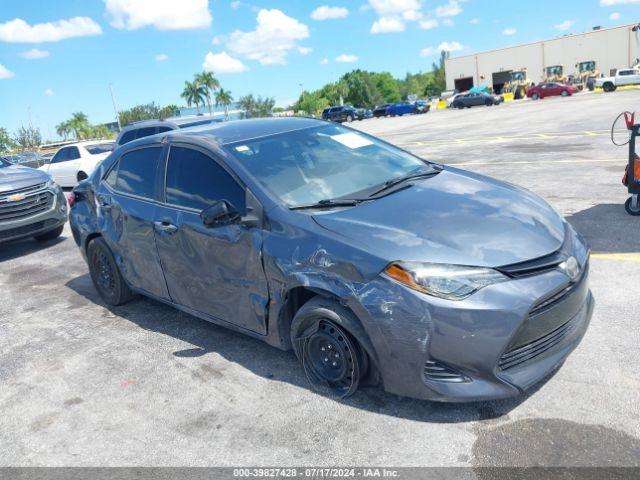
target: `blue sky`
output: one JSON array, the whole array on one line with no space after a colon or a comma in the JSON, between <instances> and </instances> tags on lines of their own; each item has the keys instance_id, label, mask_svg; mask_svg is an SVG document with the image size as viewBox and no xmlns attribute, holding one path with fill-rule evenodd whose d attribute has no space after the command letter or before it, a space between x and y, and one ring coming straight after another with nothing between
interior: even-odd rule
<instances>
[{"instance_id":1,"label":"blue sky","mask_svg":"<svg viewBox=\"0 0 640 480\"><path fill-rule=\"evenodd\" d=\"M179 0L0 0L0 126L12 131L29 122L41 128L44 138L55 138L55 126L76 111L84 111L95 124L114 120L108 85L112 84L119 110L147 102L184 105L179 95L186 80L205 67L213 69L224 87L236 98L249 93L273 96L281 107L296 99L302 88L315 89L354 68L391 72L395 76L402 76L407 72L428 71L440 48L452 49L452 56L592 29L593 25L611 26L640 20L640 0L487 1L483 0Z\"/></svg>"}]
</instances>

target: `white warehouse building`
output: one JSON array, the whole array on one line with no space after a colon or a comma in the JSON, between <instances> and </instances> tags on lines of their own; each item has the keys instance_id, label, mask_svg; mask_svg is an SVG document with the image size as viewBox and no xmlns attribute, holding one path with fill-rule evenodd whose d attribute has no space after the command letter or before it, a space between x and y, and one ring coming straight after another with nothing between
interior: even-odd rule
<instances>
[{"instance_id":1,"label":"white warehouse building","mask_svg":"<svg viewBox=\"0 0 640 480\"><path fill-rule=\"evenodd\" d=\"M503 84L510 79L511 72L526 70L527 78L536 83L543 81L545 77L545 68L555 66L564 66L564 75L574 75L578 73L577 64L581 62L596 61L596 68L600 74L611 75L618 69L631 67L640 56L640 32L636 24L628 24L610 28L602 28L596 27L590 32L571 34L552 39L456 57L445 60L445 65L447 89L467 90L475 86L483 86L492 87L495 92L500 92Z\"/></svg>"}]
</instances>

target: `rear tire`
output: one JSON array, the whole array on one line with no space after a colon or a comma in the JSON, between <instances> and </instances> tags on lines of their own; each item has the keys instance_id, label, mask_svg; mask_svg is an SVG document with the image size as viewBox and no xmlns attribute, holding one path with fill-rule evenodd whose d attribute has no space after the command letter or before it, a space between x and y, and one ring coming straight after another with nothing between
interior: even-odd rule
<instances>
[{"instance_id":1,"label":"rear tire","mask_svg":"<svg viewBox=\"0 0 640 480\"><path fill-rule=\"evenodd\" d=\"M87 255L90 274L95 287L103 300L109 305L116 306L126 303L136 296L125 282L117 266L114 256L104 240L100 237L91 241L87 250Z\"/></svg>"},{"instance_id":2,"label":"rear tire","mask_svg":"<svg viewBox=\"0 0 640 480\"><path fill-rule=\"evenodd\" d=\"M566 90L562 90L561 92L561 96L565 97L569 95L569 92Z\"/></svg>"},{"instance_id":3,"label":"rear tire","mask_svg":"<svg viewBox=\"0 0 640 480\"><path fill-rule=\"evenodd\" d=\"M353 117L350 115L348 115L346 119L348 123L351 123L353 121Z\"/></svg>"},{"instance_id":4,"label":"rear tire","mask_svg":"<svg viewBox=\"0 0 640 480\"><path fill-rule=\"evenodd\" d=\"M640 216L640 200L638 200L638 205L634 208L632 204L633 197L629 197L626 201L624 206L627 213L633 216Z\"/></svg>"},{"instance_id":5,"label":"rear tire","mask_svg":"<svg viewBox=\"0 0 640 480\"><path fill-rule=\"evenodd\" d=\"M314 387L323 387L333 396L341 398L347 397L355 393L369 370L369 361L368 356L355 337L345 327L357 321L352 313L337 302L319 297L315 297L302 306L294 317L291 326L291 340L295 353L303 368L308 379Z\"/></svg>"},{"instance_id":6,"label":"rear tire","mask_svg":"<svg viewBox=\"0 0 640 480\"><path fill-rule=\"evenodd\" d=\"M61 235L64 229L64 225L61 225L55 229L47 232L46 233L34 236L35 239L40 242L44 242L56 239L57 238Z\"/></svg>"},{"instance_id":7,"label":"rear tire","mask_svg":"<svg viewBox=\"0 0 640 480\"><path fill-rule=\"evenodd\" d=\"M80 182L88 178L88 175L83 171L79 171L77 175L77 181Z\"/></svg>"},{"instance_id":8,"label":"rear tire","mask_svg":"<svg viewBox=\"0 0 640 480\"><path fill-rule=\"evenodd\" d=\"M537 93L533 93L535 94L532 94L531 98L534 100L538 100L540 98L538 94Z\"/></svg>"}]
</instances>

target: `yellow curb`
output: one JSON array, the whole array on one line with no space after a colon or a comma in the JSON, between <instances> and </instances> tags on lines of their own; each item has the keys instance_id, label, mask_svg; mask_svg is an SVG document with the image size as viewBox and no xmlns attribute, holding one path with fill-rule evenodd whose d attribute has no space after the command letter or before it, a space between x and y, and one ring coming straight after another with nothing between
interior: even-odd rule
<instances>
[{"instance_id":1,"label":"yellow curb","mask_svg":"<svg viewBox=\"0 0 640 480\"><path fill-rule=\"evenodd\" d=\"M640 253L591 253L591 259L604 260L624 261L635 262L640 263Z\"/></svg>"}]
</instances>

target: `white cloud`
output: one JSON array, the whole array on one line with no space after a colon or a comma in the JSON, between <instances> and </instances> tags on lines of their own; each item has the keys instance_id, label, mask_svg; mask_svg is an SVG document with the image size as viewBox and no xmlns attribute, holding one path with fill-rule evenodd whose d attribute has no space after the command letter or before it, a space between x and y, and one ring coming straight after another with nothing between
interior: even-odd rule
<instances>
[{"instance_id":1,"label":"white cloud","mask_svg":"<svg viewBox=\"0 0 640 480\"><path fill-rule=\"evenodd\" d=\"M341 54L335 58L335 62L340 63L353 63L357 61L358 57L354 55L350 54Z\"/></svg>"},{"instance_id":2,"label":"white cloud","mask_svg":"<svg viewBox=\"0 0 640 480\"><path fill-rule=\"evenodd\" d=\"M107 14L111 18L110 23L114 28L121 29L133 30L149 26L153 26L160 30L180 30L206 28L211 25L212 19L209 9L208 0L105 0Z\"/></svg>"},{"instance_id":3,"label":"white cloud","mask_svg":"<svg viewBox=\"0 0 640 480\"><path fill-rule=\"evenodd\" d=\"M518 31L514 28L507 28L503 30L502 34L506 36L510 36L516 34L517 32Z\"/></svg>"},{"instance_id":4,"label":"white cloud","mask_svg":"<svg viewBox=\"0 0 640 480\"><path fill-rule=\"evenodd\" d=\"M309 30L306 25L276 9L262 9L258 12L256 30L246 32L235 30L230 36L227 46L232 52L249 59L258 61L264 65L286 65L286 58L289 52L298 47L297 42L309 37Z\"/></svg>"},{"instance_id":5,"label":"white cloud","mask_svg":"<svg viewBox=\"0 0 640 480\"><path fill-rule=\"evenodd\" d=\"M32 49L24 52L23 51L20 55L24 58L30 60L42 59L50 56L50 53L48 51L42 50L35 48Z\"/></svg>"},{"instance_id":6,"label":"white cloud","mask_svg":"<svg viewBox=\"0 0 640 480\"><path fill-rule=\"evenodd\" d=\"M325 65L329 63L329 59L327 58L323 58L320 63L323 65Z\"/></svg>"},{"instance_id":7,"label":"white cloud","mask_svg":"<svg viewBox=\"0 0 640 480\"><path fill-rule=\"evenodd\" d=\"M302 55L306 55L312 52L314 48L308 47L299 46L298 49L299 53Z\"/></svg>"},{"instance_id":8,"label":"white cloud","mask_svg":"<svg viewBox=\"0 0 640 480\"><path fill-rule=\"evenodd\" d=\"M240 8L242 4L241 1L237 0L235 0L230 3L230 7L235 10Z\"/></svg>"},{"instance_id":9,"label":"white cloud","mask_svg":"<svg viewBox=\"0 0 640 480\"><path fill-rule=\"evenodd\" d=\"M13 77L16 75L15 74L4 66L5 65L0 64L0 80L4 79L8 79Z\"/></svg>"},{"instance_id":10,"label":"white cloud","mask_svg":"<svg viewBox=\"0 0 640 480\"><path fill-rule=\"evenodd\" d=\"M420 28L427 30L432 29L438 27L439 23L438 20L434 19L424 19L426 20L422 20L419 24Z\"/></svg>"},{"instance_id":11,"label":"white cloud","mask_svg":"<svg viewBox=\"0 0 640 480\"><path fill-rule=\"evenodd\" d=\"M203 65L203 70L213 72L217 74L232 73L240 73L246 71L247 67L239 60L232 57L226 52L215 54L211 52L207 52Z\"/></svg>"},{"instance_id":12,"label":"white cloud","mask_svg":"<svg viewBox=\"0 0 640 480\"><path fill-rule=\"evenodd\" d=\"M446 41L441 43L436 47L431 46L425 48L420 51L420 56L424 57L431 56L438 54L442 51L454 52L464 50L466 47L459 42L455 41L449 42Z\"/></svg>"},{"instance_id":13,"label":"white cloud","mask_svg":"<svg viewBox=\"0 0 640 480\"><path fill-rule=\"evenodd\" d=\"M69 19L31 25L19 18L0 24L0 40L13 43L33 43L56 42L67 38L97 35L102 33L101 27L89 17L74 17Z\"/></svg>"},{"instance_id":14,"label":"white cloud","mask_svg":"<svg viewBox=\"0 0 640 480\"><path fill-rule=\"evenodd\" d=\"M49 88L47 88L44 92L45 95L48 96L53 96L54 94L53 90Z\"/></svg>"},{"instance_id":15,"label":"white cloud","mask_svg":"<svg viewBox=\"0 0 640 480\"><path fill-rule=\"evenodd\" d=\"M604 7L612 6L617 5L640 4L640 0L600 0L600 5Z\"/></svg>"},{"instance_id":16,"label":"white cloud","mask_svg":"<svg viewBox=\"0 0 640 480\"><path fill-rule=\"evenodd\" d=\"M554 28L562 31L570 29L575 23L575 21L571 20L566 20L558 24L554 25Z\"/></svg>"},{"instance_id":17,"label":"white cloud","mask_svg":"<svg viewBox=\"0 0 640 480\"><path fill-rule=\"evenodd\" d=\"M222 43L222 41L220 37L219 36L215 36L212 40L212 44L214 45L218 45Z\"/></svg>"},{"instance_id":18,"label":"white cloud","mask_svg":"<svg viewBox=\"0 0 640 480\"><path fill-rule=\"evenodd\" d=\"M441 5L435 8L435 13L437 17L444 17L457 16L462 12L462 8L457 0L449 0L447 4Z\"/></svg>"},{"instance_id":19,"label":"white cloud","mask_svg":"<svg viewBox=\"0 0 640 480\"><path fill-rule=\"evenodd\" d=\"M167 61L169 58L170 57L166 54L163 53L155 55L155 59L158 63L159 62Z\"/></svg>"},{"instance_id":20,"label":"white cloud","mask_svg":"<svg viewBox=\"0 0 640 480\"><path fill-rule=\"evenodd\" d=\"M449 27L454 26L454 22L453 20L449 18L446 18L442 20L442 24L445 26Z\"/></svg>"},{"instance_id":21,"label":"white cloud","mask_svg":"<svg viewBox=\"0 0 640 480\"><path fill-rule=\"evenodd\" d=\"M405 24L400 19L393 17L382 17L374 22L370 29L370 33L374 34L387 33L397 32L401 32L405 30Z\"/></svg>"},{"instance_id":22,"label":"white cloud","mask_svg":"<svg viewBox=\"0 0 640 480\"><path fill-rule=\"evenodd\" d=\"M480 20L478 18L474 18L469 21L470 24L479 24L480 22Z\"/></svg>"},{"instance_id":23,"label":"white cloud","mask_svg":"<svg viewBox=\"0 0 640 480\"><path fill-rule=\"evenodd\" d=\"M312 19L320 21L331 19L337 19L346 18L349 12L347 8L341 7L329 6L325 5L319 7L312 11L311 16Z\"/></svg>"},{"instance_id":24,"label":"white cloud","mask_svg":"<svg viewBox=\"0 0 640 480\"><path fill-rule=\"evenodd\" d=\"M614 12L610 14L609 19L615 21L615 20L619 20L621 18L621 14L617 12Z\"/></svg>"}]
</instances>

